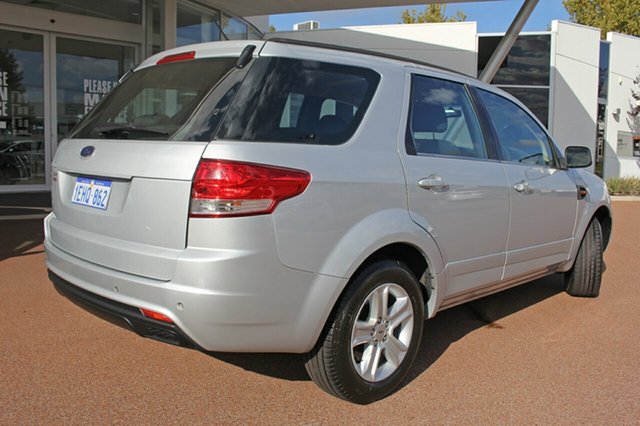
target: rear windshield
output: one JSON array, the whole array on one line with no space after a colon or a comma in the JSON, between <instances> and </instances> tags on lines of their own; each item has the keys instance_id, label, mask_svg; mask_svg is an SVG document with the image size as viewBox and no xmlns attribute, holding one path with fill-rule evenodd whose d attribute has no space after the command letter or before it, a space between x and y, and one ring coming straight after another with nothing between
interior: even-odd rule
<instances>
[{"instance_id":1,"label":"rear windshield","mask_svg":"<svg viewBox=\"0 0 640 426\"><path fill-rule=\"evenodd\" d=\"M139 139L193 141L209 141L216 139L335 145L343 143L353 135L367 110L380 79L380 75L369 69L314 61L280 58L258 58L243 69L236 68L237 58L210 58L162 64L136 71L106 97L78 125L70 138Z\"/></svg>"},{"instance_id":2,"label":"rear windshield","mask_svg":"<svg viewBox=\"0 0 640 426\"><path fill-rule=\"evenodd\" d=\"M343 143L351 137L361 121L374 94L380 78L379 74L369 69L314 61L285 58L259 58L254 63L228 109L216 135L216 139L335 145Z\"/></svg>"},{"instance_id":3,"label":"rear windshield","mask_svg":"<svg viewBox=\"0 0 640 426\"><path fill-rule=\"evenodd\" d=\"M116 88L80 122L70 137L75 138L138 139L168 140L176 138L178 131L182 129L203 99L220 80L235 67L238 58L209 58L203 59L175 62L158 65L137 71ZM180 136L193 140L202 140L203 136L190 134L185 136L183 129Z\"/></svg>"}]
</instances>

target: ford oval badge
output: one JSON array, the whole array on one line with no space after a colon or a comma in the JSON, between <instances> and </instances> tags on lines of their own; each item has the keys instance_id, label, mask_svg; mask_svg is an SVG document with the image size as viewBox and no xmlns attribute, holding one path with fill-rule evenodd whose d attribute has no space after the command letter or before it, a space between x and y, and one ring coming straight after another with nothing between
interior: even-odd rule
<instances>
[{"instance_id":1,"label":"ford oval badge","mask_svg":"<svg viewBox=\"0 0 640 426\"><path fill-rule=\"evenodd\" d=\"M81 149L80 156L84 158L91 156L94 152L95 151L95 147L93 146L87 146Z\"/></svg>"}]
</instances>

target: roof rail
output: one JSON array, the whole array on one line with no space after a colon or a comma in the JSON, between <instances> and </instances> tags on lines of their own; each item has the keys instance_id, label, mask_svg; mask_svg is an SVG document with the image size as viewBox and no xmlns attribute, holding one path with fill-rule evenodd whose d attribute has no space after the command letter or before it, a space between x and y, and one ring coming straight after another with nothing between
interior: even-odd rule
<instances>
[{"instance_id":1,"label":"roof rail","mask_svg":"<svg viewBox=\"0 0 640 426\"><path fill-rule=\"evenodd\" d=\"M409 62L414 64L421 65L455 74L460 76L474 78L455 70L430 63L409 58L365 49L312 41L286 38L284 37L272 37L266 38L262 37L264 41L270 42L270 41L289 44L312 47L323 48L341 51L361 54L405 62Z\"/></svg>"}]
</instances>

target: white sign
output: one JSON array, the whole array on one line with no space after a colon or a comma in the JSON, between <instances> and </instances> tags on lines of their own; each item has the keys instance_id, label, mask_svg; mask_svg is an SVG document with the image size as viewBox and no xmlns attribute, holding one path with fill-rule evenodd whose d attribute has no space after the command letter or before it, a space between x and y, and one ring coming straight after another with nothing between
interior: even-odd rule
<instances>
[{"instance_id":1,"label":"white sign","mask_svg":"<svg viewBox=\"0 0 640 426\"><path fill-rule=\"evenodd\" d=\"M628 132L617 131L617 148L616 152L619 157L623 156L628 157L633 156L633 133Z\"/></svg>"},{"instance_id":2,"label":"white sign","mask_svg":"<svg viewBox=\"0 0 640 426\"><path fill-rule=\"evenodd\" d=\"M88 113L100 100L103 97L118 84L117 81L83 79L84 103L84 114Z\"/></svg>"}]
</instances>

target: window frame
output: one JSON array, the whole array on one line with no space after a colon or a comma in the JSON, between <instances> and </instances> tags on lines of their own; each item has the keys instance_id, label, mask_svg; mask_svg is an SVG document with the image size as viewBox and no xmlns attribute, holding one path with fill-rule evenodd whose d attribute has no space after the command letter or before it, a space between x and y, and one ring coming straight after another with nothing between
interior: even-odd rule
<instances>
[{"instance_id":1,"label":"window frame","mask_svg":"<svg viewBox=\"0 0 640 426\"><path fill-rule=\"evenodd\" d=\"M466 82L450 79L440 76L417 72L414 70L409 70L409 80L408 78L409 92L407 114L405 126L405 138L404 136L405 151L408 155L417 156L430 156L461 159L479 161L494 161L498 160L495 147L492 142L487 138L488 134L480 117L480 112L477 107L475 99ZM443 154L419 152L415 149L414 138L412 134L412 123L415 91L414 90L416 78L426 78L443 81L461 86L464 93L467 98L471 114L475 115L479 133L480 141L485 147L486 157L467 156L450 154ZM469 128L468 122L465 116L465 122Z\"/></svg>"},{"instance_id":2,"label":"window frame","mask_svg":"<svg viewBox=\"0 0 640 426\"><path fill-rule=\"evenodd\" d=\"M507 96L495 91L475 86L469 86L470 91L478 108L481 112L480 117L482 125L490 136L495 148L498 160L503 163L516 164L526 166L531 166L531 164L527 164L503 158L500 148L501 144L498 132L494 125L489 112L480 95L480 90L503 99L513 105L527 115L542 131L545 136L552 158L551 164L547 165L536 165L538 166L552 169L567 170L564 166L563 157L560 152L545 126L538 120L536 116L525 107Z\"/></svg>"}]
</instances>

